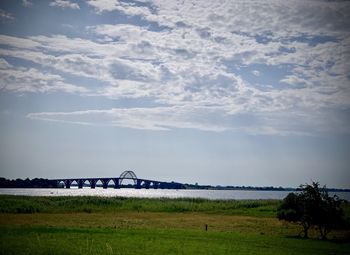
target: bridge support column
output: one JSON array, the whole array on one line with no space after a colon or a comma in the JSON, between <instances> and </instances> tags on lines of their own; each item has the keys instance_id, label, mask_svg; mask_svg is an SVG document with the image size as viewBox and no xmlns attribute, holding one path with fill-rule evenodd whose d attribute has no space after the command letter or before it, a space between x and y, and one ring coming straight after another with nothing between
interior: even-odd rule
<instances>
[{"instance_id":1,"label":"bridge support column","mask_svg":"<svg viewBox=\"0 0 350 255\"><path fill-rule=\"evenodd\" d=\"M120 189L120 184L119 186L120 178L114 178L111 180L113 180L115 184L114 185L114 189Z\"/></svg>"},{"instance_id":2,"label":"bridge support column","mask_svg":"<svg viewBox=\"0 0 350 255\"><path fill-rule=\"evenodd\" d=\"M111 179L101 179L102 185L103 185L103 189L107 189L108 188L108 184L110 180Z\"/></svg>"},{"instance_id":3,"label":"bridge support column","mask_svg":"<svg viewBox=\"0 0 350 255\"><path fill-rule=\"evenodd\" d=\"M78 188L81 189L83 188L83 185L85 180L81 179L77 179L79 180L76 180L78 184Z\"/></svg>"},{"instance_id":4,"label":"bridge support column","mask_svg":"<svg viewBox=\"0 0 350 255\"><path fill-rule=\"evenodd\" d=\"M136 181L136 189L141 189L141 186L142 180L138 179Z\"/></svg>"},{"instance_id":5,"label":"bridge support column","mask_svg":"<svg viewBox=\"0 0 350 255\"><path fill-rule=\"evenodd\" d=\"M95 189L97 180L93 179L90 179L89 181L91 189Z\"/></svg>"},{"instance_id":6,"label":"bridge support column","mask_svg":"<svg viewBox=\"0 0 350 255\"><path fill-rule=\"evenodd\" d=\"M58 180L57 179L56 184L57 182L56 187L59 188L61 187L61 184L62 180ZM65 184L64 183L64 185L65 185Z\"/></svg>"},{"instance_id":7,"label":"bridge support column","mask_svg":"<svg viewBox=\"0 0 350 255\"><path fill-rule=\"evenodd\" d=\"M159 185L159 183L157 182L153 182L153 187L154 189L158 189Z\"/></svg>"},{"instance_id":8,"label":"bridge support column","mask_svg":"<svg viewBox=\"0 0 350 255\"><path fill-rule=\"evenodd\" d=\"M72 181L70 180L65 180L64 182L65 184L65 186L68 190L70 188L71 184Z\"/></svg>"}]
</instances>

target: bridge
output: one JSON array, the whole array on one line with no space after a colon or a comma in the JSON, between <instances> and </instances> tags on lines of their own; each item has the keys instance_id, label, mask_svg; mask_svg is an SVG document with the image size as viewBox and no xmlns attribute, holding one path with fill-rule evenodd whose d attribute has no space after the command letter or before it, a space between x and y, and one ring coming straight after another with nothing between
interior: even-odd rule
<instances>
[{"instance_id":1,"label":"bridge","mask_svg":"<svg viewBox=\"0 0 350 255\"><path fill-rule=\"evenodd\" d=\"M64 185L64 187L69 189L75 183L80 189L87 185L92 189L95 189L96 185L100 180L103 188L106 189L112 184L115 189L126 187L130 187L130 185L124 185L122 184L124 180L131 180L133 183L132 187L138 189L144 188L147 189L153 188L154 189L180 189L184 188L184 184L173 182L167 182L152 180L143 179L137 178L136 174L132 171L125 171L118 177L113 177L105 178L107 177L97 178L77 178L51 179L57 182L57 186Z\"/></svg>"}]
</instances>

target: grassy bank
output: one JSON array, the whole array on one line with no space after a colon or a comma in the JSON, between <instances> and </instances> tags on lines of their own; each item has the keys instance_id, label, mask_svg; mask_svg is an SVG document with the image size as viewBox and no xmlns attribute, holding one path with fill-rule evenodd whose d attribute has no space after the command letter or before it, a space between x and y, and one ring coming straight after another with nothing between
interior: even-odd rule
<instances>
[{"instance_id":1,"label":"grassy bank","mask_svg":"<svg viewBox=\"0 0 350 255\"><path fill-rule=\"evenodd\" d=\"M211 201L200 199L145 199L123 198L73 197L28 197L0 196L0 254L350 254L350 233L349 228L332 232L329 241L317 240L315 230L311 231L311 239L305 240L297 237L300 230L298 226L278 221L275 217L275 212L280 201ZM347 204L345 209L349 212Z\"/></svg>"},{"instance_id":2,"label":"grassy bank","mask_svg":"<svg viewBox=\"0 0 350 255\"><path fill-rule=\"evenodd\" d=\"M18 196L0 196L0 213L35 213L42 212L46 213L75 212L123 212L127 211L148 212L197 212L217 214L240 215L245 215L271 217L275 217L276 209L280 202L277 200L217 200L195 199L183 198L179 199L155 198L126 198L120 197L116 198L90 197L40 197Z\"/></svg>"}]
</instances>

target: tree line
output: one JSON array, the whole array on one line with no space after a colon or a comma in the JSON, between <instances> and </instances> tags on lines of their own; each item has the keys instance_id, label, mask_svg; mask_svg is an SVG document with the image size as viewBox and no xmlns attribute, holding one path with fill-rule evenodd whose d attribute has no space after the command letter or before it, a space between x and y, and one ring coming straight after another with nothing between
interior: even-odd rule
<instances>
[{"instance_id":1,"label":"tree line","mask_svg":"<svg viewBox=\"0 0 350 255\"><path fill-rule=\"evenodd\" d=\"M27 178L23 180L24 179L19 179L11 180L4 178L0 177L0 188L58 188L58 183L55 181L50 180L42 178L37 178L31 179Z\"/></svg>"}]
</instances>

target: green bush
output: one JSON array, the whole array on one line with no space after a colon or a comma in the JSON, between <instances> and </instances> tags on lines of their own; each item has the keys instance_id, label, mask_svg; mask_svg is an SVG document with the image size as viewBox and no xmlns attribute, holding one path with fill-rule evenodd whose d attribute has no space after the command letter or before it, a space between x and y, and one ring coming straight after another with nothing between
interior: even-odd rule
<instances>
[{"instance_id":1,"label":"green bush","mask_svg":"<svg viewBox=\"0 0 350 255\"><path fill-rule=\"evenodd\" d=\"M311 185L307 184L301 186L301 191L298 193L291 193L284 199L282 204L278 207L277 215L278 219L299 223L303 228L304 237L308 238L308 231L312 226L316 226L320 233L321 239L326 239L327 235L332 229L337 228L343 225L345 221L342 206L343 201L336 196L329 196L326 187L321 188L317 182L313 182Z\"/></svg>"}]
</instances>

